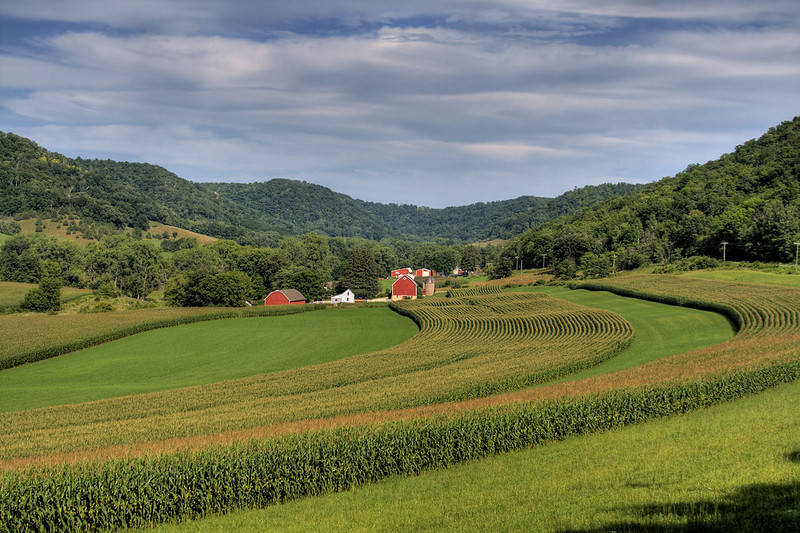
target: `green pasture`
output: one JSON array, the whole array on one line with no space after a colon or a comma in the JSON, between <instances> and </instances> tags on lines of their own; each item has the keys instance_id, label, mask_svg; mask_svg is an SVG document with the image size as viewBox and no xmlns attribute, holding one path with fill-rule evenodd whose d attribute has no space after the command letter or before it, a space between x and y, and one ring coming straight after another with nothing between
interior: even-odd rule
<instances>
[{"instance_id":1,"label":"green pasture","mask_svg":"<svg viewBox=\"0 0 800 533\"><path fill-rule=\"evenodd\" d=\"M24 298L26 293L32 289L38 287L38 284L10 282L0 282L0 307L7 307L18 306ZM62 287L61 300L66 301L81 295L90 293L91 291L84 289L79 289L67 287Z\"/></svg>"},{"instance_id":2,"label":"green pasture","mask_svg":"<svg viewBox=\"0 0 800 533\"><path fill-rule=\"evenodd\" d=\"M800 275L775 273L752 270L716 270L702 270L689 272L681 275L688 277L732 282L753 283L759 284L784 286L796 288L800 288Z\"/></svg>"},{"instance_id":3,"label":"green pasture","mask_svg":"<svg viewBox=\"0 0 800 533\"><path fill-rule=\"evenodd\" d=\"M731 338L735 333L734 327L726 317L717 313L620 296L606 291L572 290L562 287L543 286L508 289L512 291L525 291L544 292L551 296L589 307L609 310L617 313L632 324L635 334L633 344L623 352L606 362L580 373L569 376L568 380L600 375L640 365L649 361L713 345Z\"/></svg>"},{"instance_id":4,"label":"green pasture","mask_svg":"<svg viewBox=\"0 0 800 533\"><path fill-rule=\"evenodd\" d=\"M602 433L571 438L567 440L415 476L389 479L347 492L300 500L262 510L241 512L157 528L157 532L288 531L571 531L594 532L627 531L797 531L800 526L800 425L795 412L800 400L800 382L793 382L751 397L687 414Z\"/></svg>"},{"instance_id":5,"label":"green pasture","mask_svg":"<svg viewBox=\"0 0 800 533\"><path fill-rule=\"evenodd\" d=\"M344 308L294 315L216 320L154 330L43 361L4 370L0 374L0 411L10 411L135 394L203 384L316 364L383 349L400 343L417 333L417 325L387 308Z\"/></svg>"}]
</instances>

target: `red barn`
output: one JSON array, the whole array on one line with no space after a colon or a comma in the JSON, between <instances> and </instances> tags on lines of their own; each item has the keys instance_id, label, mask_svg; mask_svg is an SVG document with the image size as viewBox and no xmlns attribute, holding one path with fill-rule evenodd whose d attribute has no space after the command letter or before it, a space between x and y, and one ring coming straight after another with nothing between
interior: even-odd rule
<instances>
[{"instance_id":1,"label":"red barn","mask_svg":"<svg viewBox=\"0 0 800 533\"><path fill-rule=\"evenodd\" d=\"M284 290L276 290L271 292L264 300L264 306L276 305L305 304L307 299L298 291L294 289L286 289Z\"/></svg>"},{"instance_id":2,"label":"red barn","mask_svg":"<svg viewBox=\"0 0 800 533\"><path fill-rule=\"evenodd\" d=\"M416 278L417 277L429 277L435 275L435 271L425 268L421 268L423 269L417 269L415 273Z\"/></svg>"},{"instance_id":3,"label":"red barn","mask_svg":"<svg viewBox=\"0 0 800 533\"><path fill-rule=\"evenodd\" d=\"M391 273L391 277L399 278L400 277L404 275L407 275L412 273L412 269L410 268L400 268L402 269L393 270Z\"/></svg>"},{"instance_id":4,"label":"red barn","mask_svg":"<svg viewBox=\"0 0 800 533\"><path fill-rule=\"evenodd\" d=\"M403 275L396 280L392 285L392 300L411 299L417 299L417 284L409 275Z\"/></svg>"}]
</instances>

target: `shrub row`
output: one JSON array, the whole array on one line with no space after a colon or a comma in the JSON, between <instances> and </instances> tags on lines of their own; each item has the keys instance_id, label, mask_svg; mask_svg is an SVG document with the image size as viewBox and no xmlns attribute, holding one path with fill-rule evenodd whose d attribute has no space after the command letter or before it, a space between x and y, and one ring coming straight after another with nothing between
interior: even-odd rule
<instances>
[{"instance_id":1,"label":"shrub row","mask_svg":"<svg viewBox=\"0 0 800 533\"><path fill-rule=\"evenodd\" d=\"M181 325L204 321L233 318L275 316L295 314L310 311L326 309L326 306L316 305L296 305L289 306L230 309L211 311L207 314L181 316L160 320L139 323L78 340L74 342L53 346L6 358L0 360L0 370L47 359L132 335L156 329Z\"/></svg>"},{"instance_id":2,"label":"shrub row","mask_svg":"<svg viewBox=\"0 0 800 533\"><path fill-rule=\"evenodd\" d=\"M689 411L758 392L800 378L800 360L696 382L657 388L622 391L576 400L481 410L470 413L366 428L304 434L271 441L260 441L202 451L103 463L79 464L6 475L0 479L0 531L80 531L148 526L166 521L196 518L242 508L264 507L300 497L350 489L388 476L415 474L503 452Z\"/></svg>"}]
</instances>

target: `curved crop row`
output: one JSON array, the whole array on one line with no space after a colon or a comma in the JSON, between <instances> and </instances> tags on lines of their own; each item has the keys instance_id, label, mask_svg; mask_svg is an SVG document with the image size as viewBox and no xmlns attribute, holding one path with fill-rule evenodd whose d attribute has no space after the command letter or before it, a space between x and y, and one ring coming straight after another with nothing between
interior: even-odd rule
<instances>
[{"instance_id":1,"label":"curved crop row","mask_svg":"<svg viewBox=\"0 0 800 533\"><path fill-rule=\"evenodd\" d=\"M667 276L612 280L601 288L656 300L723 311L738 324L740 332L729 341L708 348L665 358L616 373L440 406L403 410L414 421L374 425L389 418L361 419L350 428L308 433L315 426L304 426L300 435L192 452L105 462L84 463L4 475L0 480L0 529L19 530L42 528L82 530L110 527L129 527L251 506L264 506L300 496L345 489L390 475L413 473L584 432L597 431L708 406L800 378L799 290L788 290L783 300L759 287L711 284L686 286ZM276 396L265 403L258 394L274 385L267 376L253 390L249 402L213 404L212 395L226 392L224 388L212 391L207 408L192 403L196 396L168 395L169 400L183 403L184 411L172 412L168 404L148 403L140 412L135 401L114 406L130 409L121 419L109 408L104 423L86 422L95 432L137 432L141 441L152 437L148 409L159 408L157 420L164 425L196 426L198 434L216 431L215 414L229 420L256 415L261 410L280 409L288 400L309 417L323 404L347 412L367 411L407 393L423 394L425 384L436 394L455 384L465 397L481 396L504 379L512 381L522 373L501 374L521 360L498 352L490 361L498 374L487 380L487 361L457 353L459 331L464 345L474 344L480 330L490 339L537 339L538 346L557 346L566 339L556 328L569 327L578 334L588 329L611 338L620 324L602 315L583 315L579 306L559 308L561 302L538 297L527 300L506 293L492 298L465 297L450 309L436 301L403 303L398 309L415 317L423 333L404 345L417 356L415 371L289 396ZM0 420L0 428L47 414L53 426L34 424L14 438L22 442L58 427L58 435L76 444L79 424L74 420L60 428L56 419L71 416L70 409L89 415L83 404L61 411L19 413L19 420ZM475 390L464 389L470 373L458 373L475 363L484 376ZM425 338L437 339L427 350L441 344L445 364L426 351ZM356 362L365 366L382 360L372 353ZM238 394L246 390L239 381L225 384ZM387 351L390 358L402 359L402 351ZM409 403L426 403L424 394ZM4 437L0 449L15 442ZM492 313L508 318L503 325ZM421 387L409 392L410 383Z\"/></svg>"},{"instance_id":2,"label":"curved crop row","mask_svg":"<svg viewBox=\"0 0 800 533\"><path fill-rule=\"evenodd\" d=\"M626 347L634 335L629 324L614 313L581 307L541 294L494 294L449 299L450 306L439 306L436 299L403 302L395 308L413 316L421 328L420 334L394 348L319 365L194 387L79 404L0 414L0 459L43 454L220 432L335 415L428 404L493 394L535 384L596 365Z\"/></svg>"},{"instance_id":3,"label":"curved crop row","mask_svg":"<svg viewBox=\"0 0 800 533\"><path fill-rule=\"evenodd\" d=\"M587 282L576 284L577 288L605 290L619 294L671 304L706 309L721 312L730 318L737 326L740 337L752 337L800 334L800 291L790 288L670 276L639 275L622 277L600 282Z\"/></svg>"}]
</instances>

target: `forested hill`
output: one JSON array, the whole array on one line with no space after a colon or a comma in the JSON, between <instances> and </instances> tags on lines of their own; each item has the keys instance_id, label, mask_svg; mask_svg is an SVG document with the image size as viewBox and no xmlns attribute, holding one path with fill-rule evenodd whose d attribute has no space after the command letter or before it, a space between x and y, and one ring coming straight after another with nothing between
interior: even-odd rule
<instances>
[{"instance_id":1,"label":"forested hill","mask_svg":"<svg viewBox=\"0 0 800 533\"><path fill-rule=\"evenodd\" d=\"M562 218L526 232L509 243L505 260L510 263L517 254L523 256L527 264L536 264L545 253L550 263L566 274L575 267L587 269L601 275L612 268L631 268L652 262L662 264L697 256L731 260L795 262L796 242L800 242L800 116L771 129L762 136L736 147L735 151L702 165L691 165L684 171L627 195L609 200L577 215Z\"/></svg>"},{"instance_id":2,"label":"forested hill","mask_svg":"<svg viewBox=\"0 0 800 533\"><path fill-rule=\"evenodd\" d=\"M73 214L122 227L128 226L146 229L148 220L174 225L209 235L252 243L275 243L280 236L315 231L328 236L357 236L377 240L385 237L428 240L438 238L453 242L469 242L510 237L526 229L639 187L628 184L589 186L571 191L557 198L526 196L511 200L440 209L403 205L363 202L321 186L293 180L277 179L260 183L192 183L156 165L102 160L71 159L38 146L35 142L12 133L0 133L0 216L50 216L56 212Z\"/></svg>"},{"instance_id":3,"label":"forested hill","mask_svg":"<svg viewBox=\"0 0 800 533\"><path fill-rule=\"evenodd\" d=\"M512 237L529 228L642 187L625 183L582 187L555 198L524 196L515 199L439 209L409 205L385 204L358 200L318 185L286 179L274 179L267 182L247 183L210 183L201 185L238 204L262 213L275 224L281 223L289 225L296 234L315 231L332 236L360 236L377 240L384 237L403 238L443 239L465 242Z\"/></svg>"}]
</instances>

